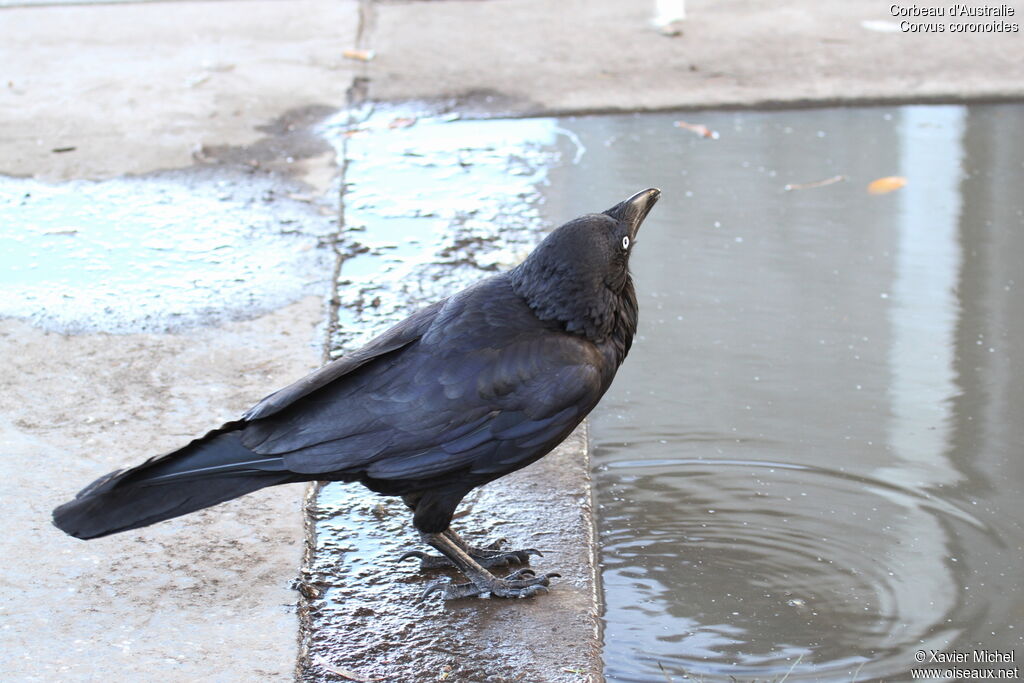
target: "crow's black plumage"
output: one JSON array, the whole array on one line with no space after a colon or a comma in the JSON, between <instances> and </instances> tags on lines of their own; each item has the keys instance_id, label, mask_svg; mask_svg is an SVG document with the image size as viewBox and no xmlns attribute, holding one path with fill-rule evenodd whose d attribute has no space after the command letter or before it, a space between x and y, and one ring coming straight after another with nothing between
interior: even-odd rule
<instances>
[{"instance_id":1,"label":"crow's black plumage","mask_svg":"<svg viewBox=\"0 0 1024 683\"><path fill-rule=\"evenodd\" d=\"M448 598L485 594L525 597L543 591L552 574L537 577L527 568L498 580L486 568L526 560L537 552L471 548L448 528L457 505L470 490L536 461L560 443L600 400L629 350L637 324L637 302L627 266L638 228L661 193L650 188L599 214L587 214L556 229L517 268L485 280L411 315L361 348L262 400L240 418L175 451L149 460L139 466L102 477L53 512L54 524L69 534L86 539L138 528L222 502L270 485L309 480L358 481L380 494L402 496L424 541L441 552L444 558L412 552L427 567L453 564L469 576L469 584L436 584Z\"/></svg>"}]
</instances>

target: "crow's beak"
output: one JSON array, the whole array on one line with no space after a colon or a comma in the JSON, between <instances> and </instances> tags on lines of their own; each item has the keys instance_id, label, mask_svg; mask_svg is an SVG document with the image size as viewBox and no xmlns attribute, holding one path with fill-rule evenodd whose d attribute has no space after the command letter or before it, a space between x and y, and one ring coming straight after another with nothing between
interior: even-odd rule
<instances>
[{"instance_id":1,"label":"crow's beak","mask_svg":"<svg viewBox=\"0 0 1024 683\"><path fill-rule=\"evenodd\" d=\"M629 225L630 237L635 238L640 226L661 195L660 189L650 188L637 193L629 198L604 212L606 214L623 221Z\"/></svg>"}]
</instances>

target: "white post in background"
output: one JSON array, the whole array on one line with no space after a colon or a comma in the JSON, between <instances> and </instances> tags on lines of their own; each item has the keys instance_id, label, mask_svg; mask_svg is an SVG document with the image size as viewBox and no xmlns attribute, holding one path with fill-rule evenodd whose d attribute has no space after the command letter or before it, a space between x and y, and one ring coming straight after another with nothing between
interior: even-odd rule
<instances>
[{"instance_id":1,"label":"white post in background","mask_svg":"<svg viewBox=\"0 0 1024 683\"><path fill-rule=\"evenodd\" d=\"M655 13L652 23L663 35L676 36L681 34L681 23L685 18L685 0L655 0Z\"/></svg>"}]
</instances>

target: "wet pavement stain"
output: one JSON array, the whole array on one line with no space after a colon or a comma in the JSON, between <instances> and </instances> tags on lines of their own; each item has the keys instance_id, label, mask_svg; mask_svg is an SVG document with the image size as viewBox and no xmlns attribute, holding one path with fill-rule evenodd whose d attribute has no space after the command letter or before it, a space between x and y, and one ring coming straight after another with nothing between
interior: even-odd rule
<instances>
[{"instance_id":1,"label":"wet pavement stain","mask_svg":"<svg viewBox=\"0 0 1024 683\"><path fill-rule=\"evenodd\" d=\"M0 228L0 315L26 319L53 331L75 333L98 331L118 332L169 331L230 320L249 319L324 289L332 255L326 246L336 228L333 209L302 184L268 174L218 167L173 171L101 181L77 181L50 184L30 179L0 178L0 210L6 216Z\"/></svg>"},{"instance_id":2,"label":"wet pavement stain","mask_svg":"<svg viewBox=\"0 0 1024 683\"><path fill-rule=\"evenodd\" d=\"M324 124L323 133L337 143L339 155L345 155L347 167L344 196L344 231L340 247L345 258L337 288L342 315L332 349L354 348L417 308L445 297L486 276L518 264L538 241L546 227L539 214L537 184L543 182L545 169L555 159L558 130L552 119L527 119L516 121L447 121L442 118L416 119L399 111L378 112L351 127L343 115Z\"/></svg>"},{"instance_id":3,"label":"wet pavement stain","mask_svg":"<svg viewBox=\"0 0 1024 683\"><path fill-rule=\"evenodd\" d=\"M3 480L11 530L3 551L7 583L20 586L2 596L6 640L0 658L5 680L150 679L159 673L174 680L251 680L290 676L297 654L294 594L287 588L301 558L302 530L298 487L264 491L209 511L84 546L50 526L50 509L96 476L174 447L237 415L260 396L310 368L315 340L323 340L322 309L333 263L336 208L305 182L248 166L204 166L107 180L46 183L24 178L0 178L0 312L4 342Z\"/></svg>"}]
</instances>

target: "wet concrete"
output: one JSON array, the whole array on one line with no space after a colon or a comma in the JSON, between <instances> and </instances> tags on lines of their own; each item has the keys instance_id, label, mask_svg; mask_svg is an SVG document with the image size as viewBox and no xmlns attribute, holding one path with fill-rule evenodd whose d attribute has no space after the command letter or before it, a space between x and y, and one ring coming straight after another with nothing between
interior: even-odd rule
<instances>
[{"instance_id":1,"label":"wet concrete","mask_svg":"<svg viewBox=\"0 0 1024 683\"><path fill-rule=\"evenodd\" d=\"M302 183L284 181L276 175L228 167L208 168L125 178L52 184L29 179L0 178L0 209L6 217L0 228L0 284L6 295L0 303L0 316L26 318L48 329L75 333L92 332L178 331L187 327L259 316L305 296L323 291L334 261L331 250L323 248L335 230L335 211L329 202Z\"/></svg>"},{"instance_id":2,"label":"wet concrete","mask_svg":"<svg viewBox=\"0 0 1024 683\"><path fill-rule=\"evenodd\" d=\"M660 185L664 197L639 236L633 264L641 310L640 333L632 353L592 421L604 598L604 660L609 681L910 680L916 650L1022 652L1022 558L1021 449L1024 445L1021 337L1024 236L1022 108L1008 105L847 109L796 112L592 117L560 120L588 150L578 165L552 168L546 195L571 203L635 186ZM881 176L903 176L907 186L888 195L870 195L866 185ZM682 118L720 133L715 140L674 124Z\"/></svg>"},{"instance_id":3,"label":"wet concrete","mask_svg":"<svg viewBox=\"0 0 1024 683\"><path fill-rule=\"evenodd\" d=\"M0 162L0 173L56 180L97 179L189 167L208 158L211 149L256 147L266 136L266 123L286 117L286 112L341 108L358 63L344 58L342 52L354 44L359 25L357 0L221 1L188 0L167 2L119 3L90 2L59 6L0 6L3 39L0 43L0 62L5 66L0 92L0 136L5 152ZM303 159L292 147L291 153L280 157L281 166L325 164Z\"/></svg>"},{"instance_id":4,"label":"wet concrete","mask_svg":"<svg viewBox=\"0 0 1024 683\"><path fill-rule=\"evenodd\" d=\"M122 681L126 680L215 681L292 680L297 652L296 594L290 587L303 553L301 486L278 487L149 528L86 542L66 536L50 524L50 511L96 477L173 448L244 411L254 400L318 365L319 351L310 341L321 338L322 299L311 296L254 320L191 329L182 334L58 334L10 318L0 322L0 498L4 503L5 532L0 540L4 566L0 597L0 671L5 681Z\"/></svg>"},{"instance_id":5,"label":"wet concrete","mask_svg":"<svg viewBox=\"0 0 1024 683\"><path fill-rule=\"evenodd\" d=\"M303 680L337 680L337 671L375 680L580 681L600 676L586 439L581 429L555 452L529 468L478 490L465 500L455 527L477 542L505 537L512 547L538 547L545 555L532 561L537 570L561 572L549 594L527 601L472 600L443 604L436 598L415 602L430 581L456 575L420 572L416 563L396 564L397 557L418 542L407 511L397 499L380 498L356 485L330 484L312 496L311 552L305 571L304 631L300 675ZM414 120L407 110L381 109L325 123L324 133L338 143L345 166L343 257L338 283L339 314L332 339L335 352L353 348L415 308L442 298L485 276L518 263L550 227L537 200L537 187L561 154L557 142L565 134L552 119L460 122L442 118ZM602 208L591 201L571 215Z\"/></svg>"},{"instance_id":6,"label":"wet concrete","mask_svg":"<svg viewBox=\"0 0 1024 683\"><path fill-rule=\"evenodd\" d=\"M465 121L443 117L415 118L414 109L369 108L350 122L346 113L323 123L322 133L337 144L339 157L345 159L344 230L339 248L344 259L338 280L339 318L332 344L333 353L358 346L411 311L445 297L486 276L516 265L528 254L547 229L537 202L537 187L560 152L554 146L561 133L553 119Z\"/></svg>"},{"instance_id":7,"label":"wet concrete","mask_svg":"<svg viewBox=\"0 0 1024 683\"><path fill-rule=\"evenodd\" d=\"M421 549L407 509L396 499L375 497L356 485L325 487L309 507L315 521L316 545L303 577L318 594L304 603L304 645L300 662L300 678L305 681L338 681L337 670L346 671L357 680L550 681L597 681L600 658L591 553L590 498L585 432L580 430L538 463L475 492L464 501L454 527L473 543L486 543L502 537L514 548L535 547L545 554L531 563L539 571L559 571L549 593L530 600L473 599L442 604L436 597L418 603L418 597L432 580L466 580L456 572L420 572L416 562L396 563L404 550Z\"/></svg>"}]
</instances>

